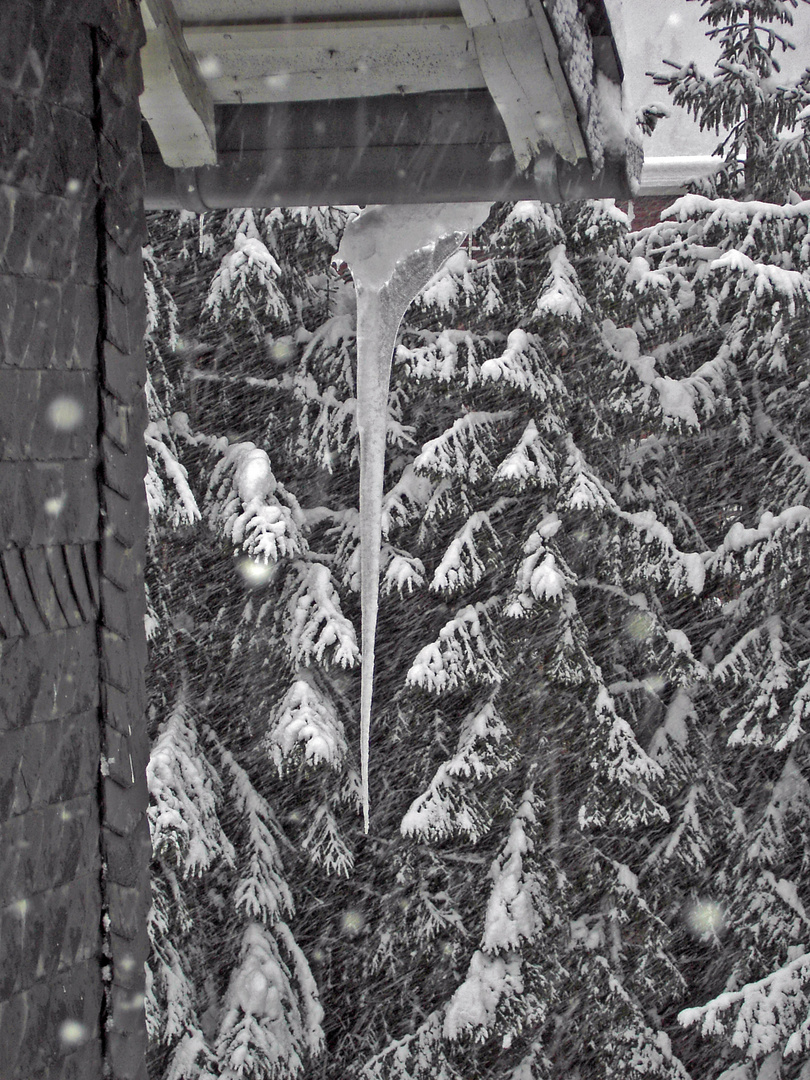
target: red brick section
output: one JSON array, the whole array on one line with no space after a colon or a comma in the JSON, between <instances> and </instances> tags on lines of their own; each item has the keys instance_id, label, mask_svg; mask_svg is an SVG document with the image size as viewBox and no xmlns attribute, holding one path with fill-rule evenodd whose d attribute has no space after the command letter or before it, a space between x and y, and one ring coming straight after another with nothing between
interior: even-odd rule
<instances>
[{"instance_id":1,"label":"red brick section","mask_svg":"<svg viewBox=\"0 0 810 1080\"><path fill-rule=\"evenodd\" d=\"M631 214L631 228L636 231L658 223L662 211L671 205L678 198L677 194L666 196L645 196L634 199L629 203L625 201L617 201L617 206L625 212Z\"/></svg>"},{"instance_id":2,"label":"red brick section","mask_svg":"<svg viewBox=\"0 0 810 1080\"><path fill-rule=\"evenodd\" d=\"M140 20L134 0L0 0L0 1075L3 1080L85 1080L145 1078L143 1000L146 907L148 903L143 668L145 657L142 573L145 527L143 429L143 304L140 253L142 229L138 115Z\"/></svg>"}]
</instances>

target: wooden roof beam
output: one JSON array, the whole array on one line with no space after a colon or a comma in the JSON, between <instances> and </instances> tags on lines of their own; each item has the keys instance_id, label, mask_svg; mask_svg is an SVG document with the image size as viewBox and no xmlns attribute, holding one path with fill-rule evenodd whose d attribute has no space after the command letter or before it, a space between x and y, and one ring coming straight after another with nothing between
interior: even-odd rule
<instances>
[{"instance_id":1,"label":"wooden roof beam","mask_svg":"<svg viewBox=\"0 0 810 1080\"><path fill-rule=\"evenodd\" d=\"M207 82L215 102L236 104L352 98L487 87L478 64L472 32L461 17L454 17L225 25L185 27L184 36L189 47L198 58L211 59L212 74L206 71Z\"/></svg>"},{"instance_id":2,"label":"wooden roof beam","mask_svg":"<svg viewBox=\"0 0 810 1080\"><path fill-rule=\"evenodd\" d=\"M213 99L200 73L195 59L186 45L181 26L171 0L140 0L141 12L147 35L147 42L141 51L141 58L145 88L140 100L142 114L150 125L166 165L177 168L184 168L215 164L217 159L215 135Z\"/></svg>"},{"instance_id":3,"label":"wooden roof beam","mask_svg":"<svg viewBox=\"0 0 810 1080\"><path fill-rule=\"evenodd\" d=\"M489 90L503 118L519 170L525 172L536 160L545 161L549 147L572 165L588 157L578 122L576 108L558 58L556 43L540 0L460 0L462 13L473 34L480 67Z\"/></svg>"}]
</instances>

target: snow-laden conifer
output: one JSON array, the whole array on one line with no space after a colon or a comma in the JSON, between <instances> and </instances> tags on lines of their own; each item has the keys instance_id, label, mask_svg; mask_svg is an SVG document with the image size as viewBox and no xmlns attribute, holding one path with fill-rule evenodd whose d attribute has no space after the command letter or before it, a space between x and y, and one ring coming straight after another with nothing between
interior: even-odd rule
<instances>
[{"instance_id":1,"label":"snow-laden conifer","mask_svg":"<svg viewBox=\"0 0 810 1080\"><path fill-rule=\"evenodd\" d=\"M263 797L292 849L272 830L261 838L246 803L233 841L242 870L230 876L253 913L274 879L258 864L293 860L303 889L283 875L297 912L282 916L313 965L336 1074L464 1076L471 1053L481 1074L504 1077L532 1067L547 1077L588 1059L586 1040L559 1036L570 1001L606 980L625 980L602 1014L606 1031L635 1003L624 1044L656 1064L650 1076L678 1075L659 1024L640 1020L645 1009L667 997L655 985L655 972L672 972L666 929L656 913L665 889L644 896L640 835L665 823L673 791L646 745L650 716L696 675L688 640L666 591L694 596L698 575L689 559L693 535L670 507L663 468L652 489L614 405L619 395L590 344L606 276L589 260L599 236L614 262L625 217L607 204L566 210L527 204L498 210L487 230L493 239L482 259L458 256L428 287L406 320L394 359L383 519L382 599L375 698L382 709L372 755L374 805L369 842L358 846L352 724L356 723L357 447L353 368L355 329L345 298L350 287L322 266L291 306L302 322L283 327L267 314L271 342L244 356L233 349L245 318L223 304L217 321L207 309L199 348L215 351L217 365L198 363L192 413L171 423L205 489L223 493L210 523L231 554L279 500L294 516L297 544L269 553L273 571L232 597L215 587L196 608L208 654L220 649L228 692L211 682L204 652L195 659L208 705L233 718L218 739L256 786L256 763L263 763ZM220 1061L269 1021L238 998L239 972L288 962L269 925L269 945L235 939L217 998ZM283 256L299 252L300 217L277 212L252 218L263 244L279 263L278 282L298 281ZM629 986L616 942L637 917L654 929L655 945ZM604 919L599 900L607 888L618 890L612 934L594 937L587 965L572 964L581 921ZM535 931L495 934L522 911L521 888L536 907ZM520 841L522 793L534 784L532 843ZM266 411L239 415L231 405L236 391L260 399ZM222 218L222 243L232 243L235 218ZM611 843L624 872L597 853ZM215 546L196 555L209 568L217 557ZM652 613L642 633L633 630L645 609ZM211 276L218 268L216 251L205 254ZM591 866L584 891L578 865ZM254 465L258 487L242 474ZM237 429L222 442L222 423Z\"/></svg>"},{"instance_id":2,"label":"snow-laden conifer","mask_svg":"<svg viewBox=\"0 0 810 1080\"><path fill-rule=\"evenodd\" d=\"M706 674L690 689L690 708L698 722L675 752L694 773L675 830L650 859L683 858L708 869L687 916L698 938L719 948L683 1021L713 1037L705 1051L705 1076L791 1078L807 1070L808 1055L793 1008L804 1018L806 983L799 975L806 897L804 860L797 856L796 840L810 828L802 793L806 785L806 553L807 477L805 468L808 295L807 204L802 200L809 184L806 113L810 98L808 72L791 85L781 77L779 59L791 44L794 3L771 0L749 5L706 0L702 16L719 52L717 70L709 77L690 64L655 77L705 127L718 132L718 170L663 213L660 224L639 232L623 273L639 295L638 352L623 352L641 384L644 409L667 409L667 394L682 402L680 449L684 478L673 487L683 521L699 536L705 575L706 614L694 622L691 643L701 642ZM642 259L650 273L636 274ZM656 756L667 752L659 739Z\"/></svg>"},{"instance_id":3,"label":"snow-laden conifer","mask_svg":"<svg viewBox=\"0 0 810 1080\"><path fill-rule=\"evenodd\" d=\"M155 739L149 771L155 863L148 1004L154 1075L178 1080L295 1075L322 1046L322 1011L313 974L290 926L295 904L283 855L293 850L273 803L274 793L247 747L255 708L261 710L276 673L294 695L295 669L278 653L272 674L245 679L244 657L260 655L274 616L257 592L275 575L282 590L291 578L315 592L308 616L317 626L317 599L331 596L328 580L307 578L309 562L296 578L294 567L309 552L306 516L289 488L277 478L273 444L232 415L226 419L207 407L220 391L272 395L280 387L276 374L290 357L289 335L283 333L291 311L318 306L318 286L284 263L291 213L278 223L279 235L267 230L263 216L249 213L219 216L219 226L190 230L188 220L157 233L159 247L182 243L185 260L205 263L221 298L180 331L166 281L157 276L158 255L153 258L154 320L150 324L150 423L146 440L155 460L149 581L152 606L152 717ZM315 733L280 713L277 745L291 764L299 744L312 764L321 763L319 738L332 732L337 753L342 729L338 714L323 717L322 732ZM250 335L277 367L272 373L240 368L224 344L232 330ZM171 509L169 476L183 512ZM304 288L301 304L289 291L292 282ZM253 438L240 438L232 428L235 420ZM230 593L221 589L223 574L231 585ZM309 647L319 649L317 632ZM327 617L341 619L332 606Z\"/></svg>"},{"instance_id":4,"label":"snow-laden conifer","mask_svg":"<svg viewBox=\"0 0 810 1080\"><path fill-rule=\"evenodd\" d=\"M628 219L609 199L563 209L530 203L495 208L484 230L428 286L406 317L393 360L382 528L383 540L370 834L359 839L356 768L358 583L357 448L352 285L328 266L346 214L282 210L207 217L203 250L184 225L179 238L209 283L223 267L242 276L245 307L207 308L176 384L187 420L167 419L200 505L225 446L253 453L300 509L298 550L278 553L271 573L250 583L230 577L234 542L221 517L197 540L163 527L166 617L156 632L156 698L166 692L173 640L192 665L198 700L225 747L273 812L275 849L257 844L245 803L231 837L239 870L204 871L211 898L188 896L195 912L230 911L237 884L271 880L253 858L260 849L296 903L277 920L295 935L318 986L330 1054L318 1063L328 1077L624 1078L713 1080L738 1057L754 1076L763 1060L732 1047L717 1055L677 1029L676 1012L757 983L794 962L801 930L802 870L787 854L803 847L802 802L783 817L774 792L788 759L803 778L807 673L801 637L804 536L795 509L808 501L803 398L804 220L801 207L702 197L683 199L658 228L627 239ZM282 938L242 923L226 945L216 987L206 992L186 937L182 947L199 1019L188 1009L186 1048L237 1052L245 1032L272 1031L268 987L305 1014L306 993ZM276 1058L259 1067L291 1072L307 1045L292 1005ZM237 235L260 242L271 258L237 260ZM244 996L240 971L262 973L262 1002ZM267 308L260 267L288 304ZM198 595L188 599L179 581L194 569ZM769 913L766 931L756 934L755 908ZM235 449L228 489L239 495ZM533 819L520 814L530 787ZM727 738L744 718L736 746Z\"/></svg>"}]
</instances>

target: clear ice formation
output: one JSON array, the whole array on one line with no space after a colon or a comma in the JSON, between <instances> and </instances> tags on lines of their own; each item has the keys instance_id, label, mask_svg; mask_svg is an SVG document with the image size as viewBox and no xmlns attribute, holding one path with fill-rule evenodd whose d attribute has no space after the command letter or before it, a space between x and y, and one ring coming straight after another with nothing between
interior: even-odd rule
<instances>
[{"instance_id":1,"label":"clear ice formation","mask_svg":"<svg viewBox=\"0 0 810 1080\"><path fill-rule=\"evenodd\" d=\"M347 225L334 262L345 262L353 274L357 303L357 422L360 445L360 481L359 504L360 524L362 648L361 694L361 776L364 829L369 832L369 733L372 700L379 588L382 504L384 481L388 394L392 362L398 328L409 304L463 242L466 236L485 221L491 205L487 203L454 203L369 206Z\"/></svg>"}]
</instances>

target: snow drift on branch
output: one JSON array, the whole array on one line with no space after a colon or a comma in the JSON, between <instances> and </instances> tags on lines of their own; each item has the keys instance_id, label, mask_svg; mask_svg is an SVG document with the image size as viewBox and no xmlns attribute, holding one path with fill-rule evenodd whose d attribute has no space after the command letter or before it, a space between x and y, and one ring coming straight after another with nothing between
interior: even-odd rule
<instances>
[{"instance_id":1,"label":"snow drift on branch","mask_svg":"<svg viewBox=\"0 0 810 1080\"><path fill-rule=\"evenodd\" d=\"M240 963L232 976L225 999L225 1011L217 1042L217 1059L226 1065L224 1075L230 1080L247 1080L259 1076L271 1079L297 1075L303 1066L303 1057L308 1052L315 1054L321 1049L323 1038L321 1026L323 1011L318 999L316 986L308 965L287 927L281 923L276 929L293 961L295 977L282 956L274 936L258 923L250 923L246 928L242 942ZM293 987L293 977L298 981L298 994ZM303 1012L299 1005L299 997L303 1004Z\"/></svg>"},{"instance_id":2,"label":"snow drift on branch","mask_svg":"<svg viewBox=\"0 0 810 1080\"><path fill-rule=\"evenodd\" d=\"M733 1016L732 1045L743 1051L748 1058L757 1060L776 1050L780 1050L788 1057L810 1050L810 954L803 954L760 981L748 984L739 991L723 993L704 1006L683 1010L677 1018L685 1027L702 1020L701 1030L703 1035L720 1034L728 1037L728 1028Z\"/></svg>"},{"instance_id":3,"label":"snow drift on branch","mask_svg":"<svg viewBox=\"0 0 810 1080\"><path fill-rule=\"evenodd\" d=\"M511 822L509 837L491 868L493 883L488 902L481 948L473 954L465 980L456 990L446 1009L443 1031L447 1038L456 1039L464 1032L473 1032L483 1037L494 1023L498 1007L503 999L524 992L520 957L515 952L523 942L531 942L540 926L532 890L533 875L524 874L523 859L533 846L525 827L535 823L534 798L532 791L527 791L517 813Z\"/></svg>"},{"instance_id":4,"label":"snow drift on branch","mask_svg":"<svg viewBox=\"0 0 810 1080\"><path fill-rule=\"evenodd\" d=\"M354 628L341 611L339 598L328 567L318 562L307 563L299 560L293 566L287 590L287 642L291 660L296 667L307 666L314 662L339 664L343 667L352 667L360 658Z\"/></svg>"},{"instance_id":5,"label":"snow drift on branch","mask_svg":"<svg viewBox=\"0 0 810 1080\"><path fill-rule=\"evenodd\" d=\"M500 542L492 526L491 519L501 507L497 504L489 511L478 511L472 514L453 538L434 573L430 586L431 590L452 593L478 584L486 570L486 556L489 551L497 551L500 547Z\"/></svg>"},{"instance_id":6,"label":"snow drift on branch","mask_svg":"<svg viewBox=\"0 0 810 1080\"><path fill-rule=\"evenodd\" d=\"M464 983L456 990L447 1008L444 1021L443 1032L446 1038L456 1039L465 1031L478 1029L484 1033L492 1026L496 1018L496 1010L503 997L521 993L523 989L520 958L514 957L509 959L499 956L491 956L479 950L473 954Z\"/></svg>"},{"instance_id":7,"label":"snow drift on branch","mask_svg":"<svg viewBox=\"0 0 810 1080\"><path fill-rule=\"evenodd\" d=\"M560 599L564 593L576 584L576 577L558 551L549 550L548 543L556 534L561 524L559 516L554 512L546 515L531 533L523 547L525 557L517 569L515 585L504 613L512 618L519 618L529 614L535 607L537 601L555 601Z\"/></svg>"},{"instance_id":8,"label":"snow drift on branch","mask_svg":"<svg viewBox=\"0 0 810 1080\"><path fill-rule=\"evenodd\" d=\"M548 370L550 366L538 335L529 334L521 328L516 328L508 334L506 350L499 356L488 359L481 365L480 374L482 382L501 382L518 390L527 392L539 401L545 402L555 393L559 395L565 391L558 376Z\"/></svg>"},{"instance_id":9,"label":"snow drift on branch","mask_svg":"<svg viewBox=\"0 0 810 1080\"><path fill-rule=\"evenodd\" d=\"M254 559L267 563L301 554L307 546L302 533L303 515L296 499L275 479L267 453L250 442L232 444L225 449L222 458L213 469L206 497L206 517L212 529L220 529L231 542L241 547Z\"/></svg>"},{"instance_id":10,"label":"snow drift on branch","mask_svg":"<svg viewBox=\"0 0 810 1080\"><path fill-rule=\"evenodd\" d=\"M216 745L224 767L231 779L230 794L234 810L242 821L247 834L247 864L240 867L240 875L234 894L235 908L243 910L249 917L259 919L268 924L275 924L284 912L293 912L294 906L292 894L286 882L276 836L282 833L270 804L255 789L248 775L210 729L207 736Z\"/></svg>"},{"instance_id":11,"label":"snow drift on branch","mask_svg":"<svg viewBox=\"0 0 810 1080\"><path fill-rule=\"evenodd\" d=\"M540 318L546 315L578 322L588 309L588 304L579 287L576 273L567 257L565 244L558 244L549 251L550 270L534 308L533 317Z\"/></svg>"},{"instance_id":12,"label":"snow drift on branch","mask_svg":"<svg viewBox=\"0 0 810 1080\"><path fill-rule=\"evenodd\" d=\"M256 336L261 336L264 328L257 318L257 311L282 323L289 322L291 315L289 306L277 283L281 273L280 267L260 237L254 225L247 224L247 218L234 238L234 248L223 257L220 267L211 284L204 306L204 312L210 312L216 322L220 320L224 303L236 317L245 317Z\"/></svg>"},{"instance_id":13,"label":"snow drift on branch","mask_svg":"<svg viewBox=\"0 0 810 1080\"><path fill-rule=\"evenodd\" d=\"M535 847L526 830L536 823L533 792L526 791L517 813L511 822L508 839L491 868L493 883L487 907L481 948L488 953L519 948L522 942L531 942L540 927L540 919L532 889L537 887L536 877L524 872L524 856Z\"/></svg>"},{"instance_id":14,"label":"snow drift on branch","mask_svg":"<svg viewBox=\"0 0 810 1080\"><path fill-rule=\"evenodd\" d=\"M442 627L437 640L420 650L406 676L406 685L417 686L437 694L476 682L497 683L501 681L500 665L502 649L490 611L501 602L498 596L487 601L464 607Z\"/></svg>"},{"instance_id":15,"label":"snow drift on branch","mask_svg":"<svg viewBox=\"0 0 810 1080\"><path fill-rule=\"evenodd\" d=\"M685 378L676 379L660 374L656 367L656 357L642 354L636 331L628 327L619 328L611 319L605 319L602 324L602 336L611 356L626 369L633 372L641 384L640 393L638 397L643 412L654 414L659 410L667 424L683 422L688 426L696 429L700 427L697 408L701 407L706 413L711 413L714 407L714 394L708 378L699 371Z\"/></svg>"},{"instance_id":16,"label":"snow drift on branch","mask_svg":"<svg viewBox=\"0 0 810 1080\"><path fill-rule=\"evenodd\" d=\"M605 687L601 687L597 693L593 709L596 724L591 766L596 776L579 811L579 828L601 828L609 823L612 827L627 830L656 821L669 821L668 811L654 797L651 788L663 780L663 769L640 746L631 727L615 710L613 699Z\"/></svg>"},{"instance_id":17,"label":"snow drift on branch","mask_svg":"<svg viewBox=\"0 0 810 1080\"><path fill-rule=\"evenodd\" d=\"M338 769L347 751L343 725L336 713L334 705L319 689L306 669L302 669L274 711L264 741L280 774L297 750L307 765L314 765L322 762Z\"/></svg>"},{"instance_id":18,"label":"snow drift on branch","mask_svg":"<svg viewBox=\"0 0 810 1080\"><path fill-rule=\"evenodd\" d=\"M154 852L176 864L184 876L201 874L220 856L230 862L233 858L233 848L221 828L216 809L217 775L200 746L187 701L187 693L184 686L169 717L161 725L151 751L146 773L151 803L147 811Z\"/></svg>"},{"instance_id":19,"label":"snow drift on branch","mask_svg":"<svg viewBox=\"0 0 810 1080\"><path fill-rule=\"evenodd\" d=\"M467 715L462 722L456 752L453 757L441 764L426 791L414 800L402 820L400 828L403 835L415 835L426 841L442 840L454 835L462 835L472 843L478 842L488 829L489 821L470 788L470 781L484 780L510 767L513 756L496 748L508 733L506 726L497 711L494 701L490 699Z\"/></svg>"},{"instance_id":20,"label":"snow drift on branch","mask_svg":"<svg viewBox=\"0 0 810 1080\"><path fill-rule=\"evenodd\" d=\"M503 460L495 472L493 481L511 486L520 491L536 485L542 488L550 487L556 484L556 472L554 454L540 435L534 420L529 420L519 441Z\"/></svg>"},{"instance_id":21,"label":"snow drift on branch","mask_svg":"<svg viewBox=\"0 0 810 1080\"><path fill-rule=\"evenodd\" d=\"M188 482L188 472L178 459L167 424L160 421L151 421L143 434L147 449L147 473L144 479L149 516L153 518L167 510L169 525L173 528L199 520L201 516L195 497ZM162 468L167 478L172 482L177 497L170 504L163 481L158 471L158 463Z\"/></svg>"},{"instance_id":22,"label":"snow drift on branch","mask_svg":"<svg viewBox=\"0 0 810 1080\"><path fill-rule=\"evenodd\" d=\"M500 421L511 418L511 411L499 412L470 412L458 418L451 427L436 438L426 443L413 463L414 469L419 473L437 477L455 476L468 479L473 484L491 471L487 445L494 437L494 427Z\"/></svg>"}]
</instances>

